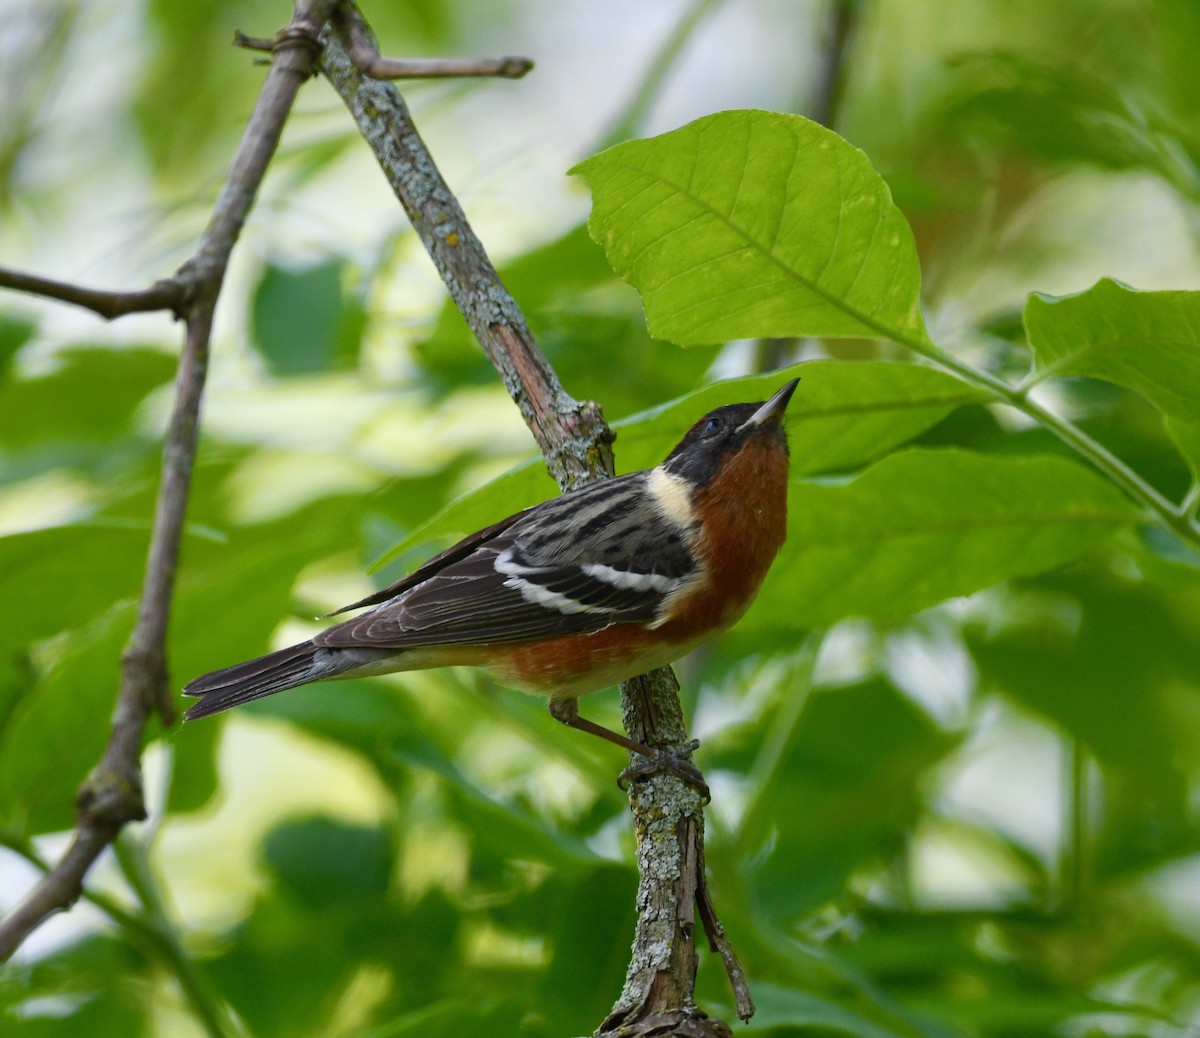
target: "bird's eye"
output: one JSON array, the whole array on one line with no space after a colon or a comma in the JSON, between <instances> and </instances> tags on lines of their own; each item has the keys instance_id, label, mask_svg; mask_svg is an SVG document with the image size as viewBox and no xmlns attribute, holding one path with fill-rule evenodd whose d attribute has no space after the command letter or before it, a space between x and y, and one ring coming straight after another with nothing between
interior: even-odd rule
<instances>
[{"instance_id":1,"label":"bird's eye","mask_svg":"<svg viewBox=\"0 0 1200 1038\"><path fill-rule=\"evenodd\" d=\"M724 424L720 418L714 417L708 419L705 423L703 431L706 437L710 437L722 431Z\"/></svg>"}]
</instances>

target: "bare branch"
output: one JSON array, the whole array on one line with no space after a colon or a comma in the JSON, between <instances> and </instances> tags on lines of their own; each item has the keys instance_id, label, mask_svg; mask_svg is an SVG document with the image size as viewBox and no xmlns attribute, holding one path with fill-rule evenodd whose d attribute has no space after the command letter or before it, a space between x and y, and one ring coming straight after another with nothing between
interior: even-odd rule
<instances>
[{"instance_id":1,"label":"bare branch","mask_svg":"<svg viewBox=\"0 0 1200 1038\"><path fill-rule=\"evenodd\" d=\"M127 823L145 818L140 768L141 743L147 718L157 708L169 725L175 712L169 704L165 643L177 559L196 443L199 408L207 365L212 318L230 254L272 156L300 85L313 74L320 33L333 0L296 0L293 22L277 38L275 57L200 246L175 277L185 303L186 334L176 381L176 398L164 448L161 481L142 592L135 627L122 658L121 680L109 743L102 758L79 792L76 830L65 854L0 924L0 962L12 955L29 933L54 912L70 906L78 898L87 870Z\"/></svg>"},{"instance_id":2,"label":"bare branch","mask_svg":"<svg viewBox=\"0 0 1200 1038\"><path fill-rule=\"evenodd\" d=\"M446 78L493 77L517 79L527 74L535 65L530 59L512 56L493 58L415 58L397 59L382 56L361 27L361 21L356 19L349 22L346 40L346 50L355 67L366 75L380 80ZM271 52L275 46L274 40L248 36L236 30L233 45L261 52Z\"/></svg>"},{"instance_id":3,"label":"bare branch","mask_svg":"<svg viewBox=\"0 0 1200 1038\"><path fill-rule=\"evenodd\" d=\"M338 24L348 57L359 71L375 79L397 79L463 77L486 77L522 78L533 66L533 62L526 58L504 57L493 59L449 58L421 59L392 59L381 56L373 38L356 9Z\"/></svg>"},{"instance_id":4,"label":"bare branch","mask_svg":"<svg viewBox=\"0 0 1200 1038\"><path fill-rule=\"evenodd\" d=\"M542 450L552 477L566 490L612 474L611 433L595 403L578 404L564 390L426 148L395 86L369 78L351 56L360 35L375 52L369 30L349 0L339 5L326 32L321 67L350 110L457 305L500 376ZM630 802L639 851L638 926L624 992L602 1030L627 1035L655 1033L713 1038L730 1035L726 1024L708 1020L693 1002L696 965L695 924L698 896L706 928L717 935L729 963L737 964L704 888L702 805L698 793L673 776L660 775L630 786ZM688 742L673 672L669 668L621 685L625 725L632 739L676 753ZM740 1014L754 1012L743 981L735 990Z\"/></svg>"},{"instance_id":5,"label":"bare branch","mask_svg":"<svg viewBox=\"0 0 1200 1038\"><path fill-rule=\"evenodd\" d=\"M637 927L624 987L610 1015L596 1032L597 1038L632 1038L639 1035L685 1035L697 1038L727 1038L732 1033L724 1021L710 1020L694 1005L693 996L697 959L693 923L698 910L711 943L728 965L738 963L720 924L708 893L704 865L704 823L701 799L697 791L673 776L663 775L629 787L638 857ZM676 679L670 668L622 684L622 708L624 725L634 740L677 749L687 738ZM737 979L730 971L738 1013L745 1021L755 1011L739 967ZM712 938L719 931L720 944Z\"/></svg>"},{"instance_id":6,"label":"bare branch","mask_svg":"<svg viewBox=\"0 0 1200 1038\"><path fill-rule=\"evenodd\" d=\"M73 304L89 309L108 320L132 313L168 310L181 318L184 304L184 285L174 277L158 281L148 289L125 292L98 290L28 274L0 267L0 286Z\"/></svg>"},{"instance_id":7,"label":"bare branch","mask_svg":"<svg viewBox=\"0 0 1200 1038\"><path fill-rule=\"evenodd\" d=\"M361 71L375 79L408 79L486 77L517 79L524 77L535 65L530 59L513 56L493 58L417 58L401 59L389 58L376 54L353 54L356 64L361 63Z\"/></svg>"}]
</instances>

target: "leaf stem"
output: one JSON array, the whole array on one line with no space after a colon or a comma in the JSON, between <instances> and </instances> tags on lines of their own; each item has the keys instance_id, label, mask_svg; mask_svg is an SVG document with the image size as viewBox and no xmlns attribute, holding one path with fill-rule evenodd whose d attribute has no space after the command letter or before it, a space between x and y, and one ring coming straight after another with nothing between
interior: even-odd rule
<instances>
[{"instance_id":1,"label":"leaf stem","mask_svg":"<svg viewBox=\"0 0 1200 1038\"><path fill-rule=\"evenodd\" d=\"M965 381L990 393L997 402L1010 406L1031 418L1066 444L1114 483L1130 497L1156 516L1166 526L1187 543L1200 549L1200 528L1190 514L1200 501L1200 490L1193 489L1180 505L1175 505L1119 458L1069 420L1054 413L1028 397L1027 392L1034 384L1027 379L1015 387L987 372L975 368L953 356L927 339L895 334L894 330L887 333L893 340L955 374Z\"/></svg>"}]
</instances>

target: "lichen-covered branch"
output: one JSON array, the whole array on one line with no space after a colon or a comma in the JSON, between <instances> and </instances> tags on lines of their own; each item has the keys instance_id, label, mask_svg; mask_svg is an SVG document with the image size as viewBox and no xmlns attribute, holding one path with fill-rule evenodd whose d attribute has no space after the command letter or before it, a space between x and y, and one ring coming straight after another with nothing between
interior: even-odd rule
<instances>
[{"instance_id":1,"label":"lichen-covered branch","mask_svg":"<svg viewBox=\"0 0 1200 1038\"><path fill-rule=\"evenodd\" d=\"M537 344L517 304L504 287L461 208L422 141L396 88L391 83L370 78L355 65L342 39L351 35L371 37L358 12L350 3L339 4L325 36L321 68L344 101L467 322L519 408L547 460L551 474L566 489L612 473L611 434L596 404L576 402L563 388Z\"/></svg>"},{"instance_id":2,"label":"lichen-covered branch","mask_svg":"<svg viewBox=\"0 0 1200 1038\"><path fill-rule=\"evenodd\" d=\"M321 68L350 110L455 302L516 403L546 459L549 471L564 490L612 475L611 433L596 404L577 402L565 391L535 340L515 300L508 293L420 137L396 87L366 75L353 55L378 51L369 30L356 8L346 0L339 4L325 34ZM707 933L729 968L739 1012L744 1019L754 1012L741 973L704 889L702 804L698 793L673 776L659 775L631 786L630 800L638 846L638 924L625 987L612 1014L596 1034L722 1036L730 1033L726 1024L706 1019L692 1001L696 967L695 923L698 907ZM674 674L667 669L622 685L622 701L627 731L640 743L678 753L687 742Z\"/></svg>"}]
</instances>

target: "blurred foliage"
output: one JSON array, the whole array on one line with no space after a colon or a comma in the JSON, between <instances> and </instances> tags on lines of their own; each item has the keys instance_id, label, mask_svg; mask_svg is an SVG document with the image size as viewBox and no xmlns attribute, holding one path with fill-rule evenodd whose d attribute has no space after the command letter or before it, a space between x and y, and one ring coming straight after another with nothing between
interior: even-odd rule
<instances>
[{"instance_id":1,"label":"blurred foliage","mask_svg":"<svg viewBox=\"0 0 1200 1038\"><path fill-rule=\"evenodd\" d=\"M271 373L276 375L309 374L356 367L367 316L361 303L344 292L345 262L331 261L295 271L272 266L265 269L253 298L252 323L253 338Z\"/></svg>"},{"instance_id":2,"label":"blurred foliage","mask_svg":"<svg viewBox=\"0 0 1200 1038\"><path fill-rule=\"evenodd\" d=\"M1191 0L983 4L856 2L832 134L793 114L727 112L601 153L579 167L596 196L591 225L550 226L500 268L566 385L616 418L618 469L653 466L695 418L716 404L763 397L791 373L804 379L788 413L793 462L790 541L745 622L680 665L687 709L704 741L699 758L714 786L707 850L713 894L759 1003L747 1035L972 1036L1190 1034L1200 1019L1200 810L1200 551L1186 523L1162 524L1031 415L996 402L995 378L1072 420L1144 481L1134 491L1195 504L1200 463L1196 231L1200 226L1200 15ZM0 1032L20 1036L249 1034L267 1036L582 1035L602 1020L620 990L633 926L636 879L617 754L554 726L540 702L498 689L476 672L439 672L299 689L211 722L149 733L150 820L90 881L94 905L57 921L0 975ZM402 232L364 252L314 229L308 195L360 146L345 130L289 137L290 202L255 211L265 231L224 293L248 331L219 336L171 627L170 662L175 681L268 649L460 535L552 494L552 486L460 317L441 297L394 302L385 283L421 261ZM102 749L147 547L175 343L166 323L156 340L94 342L5 296L0 326L0 846L0 898L6 906L73 821L73 794ZM227 45L234 27L262 36L287 19L286 3L155 1L134 12L62 2L19 9L26 50L0 43L0 205L29 221L105 169L38 177L37 146L53 131L57 83L110 17L143 46L119 118L134 129L153 191L191 199L181 217L199 225L262 76ZM414 0L365 8L380 37L416 54L468 50L509 17L581 26L582 6L475 5ZM685 10L666 66L629 73L660 92L681 76L687 39L721 32L721 4ZM430 95L451 140L468 135L476 86ZM733 1016L721 962L702 954L698 993L706 1010ZM596 114L587 137L625 120L647 132L648 97ZM723 13L799 33L795 12L745 3ZM710 63L716 110L747 103ZM619 724L612 694L587 701L586 715ZM546 118L507 93L505 121ZM1131 261L1093 286L1096 257Z\"/></svg>"}]
</instances>

